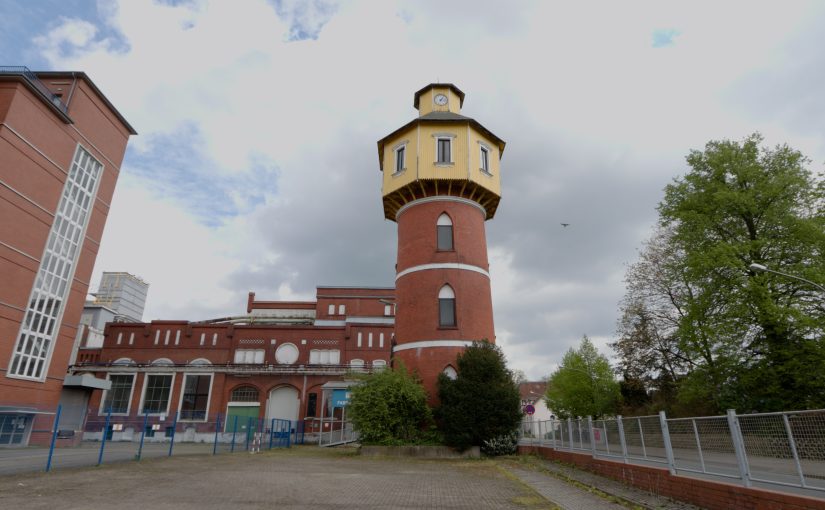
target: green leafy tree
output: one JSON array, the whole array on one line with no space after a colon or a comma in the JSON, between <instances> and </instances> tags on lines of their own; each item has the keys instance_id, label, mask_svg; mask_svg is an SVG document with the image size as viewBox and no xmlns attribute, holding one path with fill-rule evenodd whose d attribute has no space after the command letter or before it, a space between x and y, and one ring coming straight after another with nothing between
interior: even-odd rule
<instances>
[{"instance_id":1,"label":"green leafy tree","mask_svg":"<svg viewBox=\"0 0 825 510\"><path fill-rule=\"evenodd\" d=\"M518 388L511 371L507 369L504 355L499 347L486 341L475 342L457 357L457 377L453 380L441 373L438 380L438 392L440 404L436 414L447 444L462 449L477 445L481 446L484 441L511 435L516 430L522 418L521 402Z\"/></svg>"},{"instance_id":2,"label":"green leafy tree","mask_svg":"<svg viewBox=\"0 0 825 510\"><path fill-rule=\"evenodd\" d=\"M793 279L749 269L752 262L817 282L825 282L825 186L804 167L809 162L801 153L784 145L772 148L762 147L762 136L754 134L741 141L710 141L703 151L691 151L687 158L691 171L667 187L659 209L661 226L643 252L640 261L628 270L628 290L622 308L617 349L622 370L649 382L665 373L677 388L678 399L683 408L703 413L708 406L715 413L731 407L744 410L776 410L825 406L825 297L816 287Z\"/></svg>"},{"instance_id":3,"label":"green leafy tree","mask_svg":"<svg viewBox=\"0 0 825 510\"><path fill-rule=\"evenodd\" d=\"M613 371L606 357L600 354L587 336L584 336L578 349L569 348L558 369L549 377L546 399L549 408L562 418L591 416L596 418L615 413L620 399L620 387L614 376Z\"/></svg>"},{"instance_id":4,"label":"green leafy tree","mask_svg":"<svg viewBox=\"0 0 825 510\"><path fill-rule=\"evenodd\" d=\"M360 435L361 441L368 444L391 444L414 443L422 439L424 430L433 422L431 412L426 402L428 397L421 383L408 373L402 362L398 362L393 370L384 370L365 377L362 383L353 388L348 413Z\"/></svg>"}]
</instances>

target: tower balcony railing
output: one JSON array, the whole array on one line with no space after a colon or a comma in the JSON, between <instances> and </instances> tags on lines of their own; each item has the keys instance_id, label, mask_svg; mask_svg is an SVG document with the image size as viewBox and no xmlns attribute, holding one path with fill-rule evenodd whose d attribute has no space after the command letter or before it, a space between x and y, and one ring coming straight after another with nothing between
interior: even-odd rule
<instances>
[{"instance_id":1,"label":"tower balcony railing","mask_svg":"<svg viewBox=\"0 0 825 510\"><path fill-rule=\"evenodd\" d=\"M67 105L63 103L59 96L55 94L38 78L36 74L24 66L0 66L0 75L11 75L22 76L34 88L65 115L68 115L68 109Z\"/></svg>"}]
</instances>

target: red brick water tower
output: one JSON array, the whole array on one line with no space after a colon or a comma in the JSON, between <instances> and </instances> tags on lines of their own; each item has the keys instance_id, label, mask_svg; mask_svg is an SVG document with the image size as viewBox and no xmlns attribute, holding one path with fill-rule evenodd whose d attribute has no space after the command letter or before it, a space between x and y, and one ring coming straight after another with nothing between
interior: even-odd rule
<instances>
[{"instance_id":1,"label":"red brick water tower","mask_svg":"<svg viewBox=\"0 0 825 510\"><path fill-rule=\"evenodd\" d=\"M415 93L414 106L419 112L418 117L378 141L379 162L383 177L382 193L385 217L398 223L398 246L396 272L396 321L393 357L419 373L432 401L436 398L436 377L442 372L454 377L456 356L473 341L484 339L495 342L489 268L484 222L493 217L500 199L500 161L505 145L503 141L475 120L460 114L465 94L451 83L433 83Z\"/></svg>"}]
</instances>

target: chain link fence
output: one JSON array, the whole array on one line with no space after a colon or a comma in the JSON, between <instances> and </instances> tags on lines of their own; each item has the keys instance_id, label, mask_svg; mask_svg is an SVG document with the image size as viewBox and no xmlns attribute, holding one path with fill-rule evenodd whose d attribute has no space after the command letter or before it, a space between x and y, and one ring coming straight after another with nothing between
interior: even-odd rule
<instances>
[{"instance_id":1,"label":"chain link fence","mask_svg":"<svg viewBox=\"0 0 825 510\"><path fill-rule=\"evenodd\" d=\"M740 480L746 487L755 482L825 491L825 410L792 411L777 413L737 414L731 409L725 416L681 418L668 418L663 411L658 415L599 419L583 418L562 420L524 421L520 430L520 443L550 447L561 450L585 450L597 457L615 458L630 463L666 465L672 473L696 473Z\"/></svg>"}]
</instances>

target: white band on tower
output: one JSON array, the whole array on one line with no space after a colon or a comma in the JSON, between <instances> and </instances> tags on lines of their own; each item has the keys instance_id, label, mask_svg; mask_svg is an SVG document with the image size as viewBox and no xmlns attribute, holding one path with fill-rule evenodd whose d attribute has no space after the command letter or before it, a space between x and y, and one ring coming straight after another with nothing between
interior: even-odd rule
<instances>
[{"instance_id":1,"label":"white band on tower","mask_svg":"<svg viewBox=\"0 0 825 510\"><path fill-rule=\"evenodd\" d=\"M486 209L475 201L460 197L439 195L417 199L407 203L400 208L399 209L396 214L396 221L398 221L399 216L406 210L411 207L417 205L430 202L437 202L442 201L462 203L476 207L482 214L485 219L487 216Z\"/></svg>"},{"instance_id":2,"label":"white band on tower","mask_svg":"<svg viewBox=\"0 0 825 510\"><path fill-rule=\"evenodd\" d=\"M455 347L471 347L474 341L462 340L429 340L427 341L421 341L413 342L397 345L393 348L393 352L396 352L404 350L422 348Z\"/></svg>"},{"instance_id":3,"label":"white band on tower","mask_svg":"<svg viewBox=\"0 0 825 510\"><path fill-rule=\"evenodd\" d=\"M459 263L431 263L414 266L406 269L398 273L395 280L398 281L401 277L414 272L436 269L447 269L466 270L479 273L485 276L489 279L490 277L489 272L480 267L472 265Z\"/></svg>"}]
</instances>

